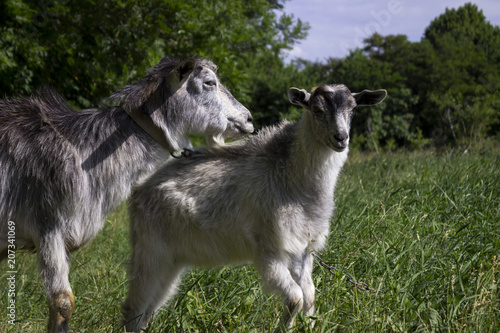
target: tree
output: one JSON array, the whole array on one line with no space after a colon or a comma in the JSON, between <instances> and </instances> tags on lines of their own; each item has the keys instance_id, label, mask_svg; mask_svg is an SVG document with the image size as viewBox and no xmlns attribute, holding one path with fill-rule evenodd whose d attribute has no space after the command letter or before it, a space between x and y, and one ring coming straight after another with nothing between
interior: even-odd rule
<instances>
[{"instance_id":1,"label":"tree","mask_svg":"<svg viewBox=\"0 0 500 333\"><path fill-rule=\"evenodd\" d=\"M250 79L247 69L256 66L252 63L259 55L277 55L284 49L291 48L295 42L305 36L308 27L284 12L280 17L276 14L285 0L257 0L253 1L237 0L213 1L195 0L122 0L98 2L86 0L6 0L1 2L0 51L0 89L5 97L30 93L43 85L53 86L74 104L84 107L94 105L117 88L143 75L145 70L156 63L165 55L181 58L186 56L197 55L210 58L222 68L222 77L237 98L250 101Z\"/></svg>"},{"instance_id":2,"label":"tree","mask_svg":"<svg viewBox=\"0 0 500 333\"><path fill-rule=\"evenodd\" d=\"M0 88L3 94L9 96L29 93L43 85L53 86L74 103L83 106L89 106L110 93L112 89L136 77L138 72L143 72L152 58L154 51L160 51L156 42L156 28L148 22L157 20L160 15L154 9L161 4L153 1L137 5L131 0L103 2L98 6L89 1L38 1L8 0L4 3L4 15L0 35L1 62L0 67Z\"/></svg>"},{"instance_id":3,"label":"tree","mask_svg":"<svg viewBox=\"0 0 500 333\"><path fill-rule=\"evenodd\" d=\"M373 89L384 88L388 90L389 97L383 104L370 108L359 108L352 123L353 141L361 147L370 147L377 150L380 145L392 148L409 143L418 136L416 130L413 126L413 122L418 96L414 95L411 89L407 84L407 64L412 60L412 44L402 35L384 37L376 34L365 40L365 48L352 51L343 59L329 59L325 66L329 68L327 82L343 82L354 92L366 89Z\"/></svg>"},{"instance_id":4,"label":"tree","mask_svg":"<svg viewBox=\"0 0 500 333\"><path fill-rule=\"evenodd\" d=\"M457 9L447 9L445 13L433 20L425 32L425 39L432 47L434 51L428 61L429 65L423 87L427 92L425 108L422 112L422 117L430 128L441 129L456 142L498 133L500 115L499 111L500 101L499 93L500 71L500 28L492 25L486 20L481 10L475 5L469 3Z\"/></svg>"},{"instance_id":5,"label":"tree","mask_svg":"<svg viewBox=\"0 0 500 333\"><path fill-rule=\"evenodd\" d=\"M500 127L500 28L487 23L482 12L475 5L467 4L457 9L447 9L445 13L431 22L420 42L412 43L403 35L382 36L375 34L366 39L363 49L352 50L344 59L330 59L324 64L301 63L302 71L308 75L314 73L324 81L345 83L354 91L372 87L381 87L388 90L389 96L382 105L368 109L359 109L352 125L354 143L362 148L384 146L391 149L395 147L421 147L432 140L434 144L469 144L472 140L497 135Z\"/></svg>"}]
</instances>

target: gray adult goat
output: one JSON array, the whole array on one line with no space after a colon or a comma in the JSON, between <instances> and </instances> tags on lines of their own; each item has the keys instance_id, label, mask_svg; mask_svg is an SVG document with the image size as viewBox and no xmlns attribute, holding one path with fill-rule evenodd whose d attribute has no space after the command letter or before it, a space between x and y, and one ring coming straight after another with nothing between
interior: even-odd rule
<instances>
[{"instance_id":1,"label":"gray adult goat","mask_svg":"<svg viewBox=\"0 0 500 333\"><path fill-rule=\"evenodd\" d=\"M151 172L166 160L167 154L190 146L187 134L198 133L219 140L224 137L239 137L254 130L249 111L238 102L218 80L215 64L207 60L190 58L181 61L165 58L149 71L148 75L137 82L124 87L110 98L121 101L121 106L75 111L56 92L45 90L29 98L0 101L0 259L6 259L10 250L21 248L34 249L38 254L39 267L45 286L50 308L49 332L67 332L69 320L75 308L74 298L68 278L70 253L91 241L102 227L105 218L130 192L131 186L140 178ZM7 238L8 227L15 225L15 242Z\"/></svg>"},{"instance_id":2,"label":"gray adult goat","mask_svg":"<svg viewBox=\"0 0 500 333\"><path fill-rule=\"evenodd\" d=\"M128 296L123 306L124 322L128 331L139 331L157 309L173 295L183 270L191 265L208 267L236 262L252 261L261 275L264 287L270 291L276 291L284 297L284 312L278 330L291 327L298 311L302 309L307 317L314 312L315 291L311 276L312 262L310 251L322 249L326 241L334 206L333 198L335 185L340 171L347 158L350 124L356 106L379 104L386 96L386 90L366 91L353 95L345 85L320 85L312 93L292 87L289 92L290 101L307 109L298 123L284 122L277 126L265 128L257 135L231 145L203 149L188 159L169 162L133 190L130 201L132 257Z\"/></svg>"}]
</instances>

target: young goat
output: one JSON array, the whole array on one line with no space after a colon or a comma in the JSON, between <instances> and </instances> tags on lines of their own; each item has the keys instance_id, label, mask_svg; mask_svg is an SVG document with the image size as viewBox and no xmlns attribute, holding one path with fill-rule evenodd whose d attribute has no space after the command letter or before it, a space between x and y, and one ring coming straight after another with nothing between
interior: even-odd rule
<instances>
[{"instance_id":1,"label":"young goat","mask_svg":"<svg viewBox=\"0 0 500 333\"><path fill-rule=\"evenodd\" d=\"M314 286L311 276L313 260L310 251L322 249L327 238L334 205L333 194L338 175L347 157L350 123L356 106L379 104L387 94L385 90L369 91L353 94L343 85L321 85L311 93L292 87L289 92L289 99L294 104L303 106L306 110L298 123L284 122L277 126L265 128L256 135L234 144L203 149L188 159L169 162L133 190L130 201L132 257L128 296L122 308L127 331L139 331L157 309L173 295L184 269L192 265L207 267L245 261L252 261L260 274L265 290L278 292L284 299L284 312L278 330L290 327L298 311L302 309L307 317L314 313Z\"/></svg>"},{"instance_id":2,"label":"young goat","mask_svg":"<svg viewBox=\"0 0 500 333\"><path fill-rule=\"evenodd\" d=\"M21 248L37 250L39 266L49 300L49 332L67 332L70 318L74 310L74 298L68 278L70 253L91 241L102 227L106 215L130 194L130 188L137 180L164 163L167 153L189 147L188 133L205 134L218 140L226 136L237 136L254 131L249 111L238 102L217 79L215 65L207 60L189 58L183 61L165 58L141 80L123 88L111 97L122 101L121 106L75 111L55 92L45 91L29 98L0 101L0 260L5 259L11 250ZM15 225L15 241L6 237L11 226Z\"/></svg>"}]
</instances>

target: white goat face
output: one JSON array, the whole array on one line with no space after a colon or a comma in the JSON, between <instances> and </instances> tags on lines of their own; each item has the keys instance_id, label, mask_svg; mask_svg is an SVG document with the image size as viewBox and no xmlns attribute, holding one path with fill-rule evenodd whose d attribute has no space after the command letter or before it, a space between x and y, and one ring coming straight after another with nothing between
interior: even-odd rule
<instances>
[{"instance_id":1,"label":"white goat face","mask_svg":"<svg viewBox=\"0 0 500 333\"><path fill-rule=\"evenodd\" d=\"M137 82L122 88L111 96L112 100L120 101L123 108L130 110L138 110L150 116L155 124L166 132L171 131L166 127L176 128L178 134L199 134L221 138L230 137L237 138L254 131L250 112L234 98L220 82L216 74L216 67L211 61L204 59L187 58L181 61L165 57L155 66L149 70L147 75Z\"/></svg>"},{"instance_id":2,"label":"white goat face","mask_svg":"<svg viewBox=\"0 0 500 333\"><path fill-rule=\"evenodd\" d=\"M342 152L348 147L350 126L355 107L363 105L367 106L377 104L383 101L388 93L384 90L379 90L373 91L365 90L360 93L351 93L349 89L343 84L332 84L328 85L324 84L314 88L311 94L304 89L290 88L289 93L289 99L292 104L300 105L310 112L314 123L315 133L316 137L325 145L338 152Z\"/></svg>"},{"instance_id":3,"label":"white goat face","mask_svg":"<svg viewBox=\"0 0 500 333\"><path fill-rule=\"evenodd\" d=\"M208 136L218 137L220 141L227 137L238 138L254 131L252 121L252 117L248 109L236 100L224 85L221 84L217 75L215 66L207 61L197 60L199 62L187 80L186 85L186 92L188 96L196 101L192 116L196 118L200 117L209 120L205 122L199 122L195 121L191 124L203 126L192 128L190 132L204 134Z\"/></svg>"}]
</instances>

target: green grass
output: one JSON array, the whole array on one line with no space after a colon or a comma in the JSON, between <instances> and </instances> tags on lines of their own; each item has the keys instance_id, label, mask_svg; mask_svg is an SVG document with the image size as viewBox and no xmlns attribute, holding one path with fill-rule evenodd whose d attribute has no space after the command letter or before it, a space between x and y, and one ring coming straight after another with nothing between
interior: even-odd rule
<instances>
[{"instance_id":1,"label":"green grass","mask_svg":"<svg viewBox=\"0 0 500 333\"><path fill-rule=\"evenodd\" d=\"M313 275L317 290L316 332L500 332L500 294L498 286L500 275L500 154L489 152L471 154L420 152L365 157L361 155L352 156L344 169L336 191L336 213L332 222L329 243L321 255L324 261L383 292L378 294L359 291L339 274L333 275L316 264ZM193 270L186 274L176 298L158 313L149 332L266 332L276 326L281 312L280 299L262 293L257 274L251 265L239 267L226 267L210 270ZM123 205L107 219L104 229L91 245L73 254L70 278L76 298L76 309L71 324L72 332L120 332L120 304L126 293L126 263L129 253L126 209ZM43 287L37 271L35 255L17 253L17 324L12 327L6 321L6 292L0 299L0 332L40 332L44 330L48 313ZM295 332L311 332L304 318L299 317L295 326ZM7 290L6 263L1 264L0 290Z\"/></svg>"}]
</instances>

